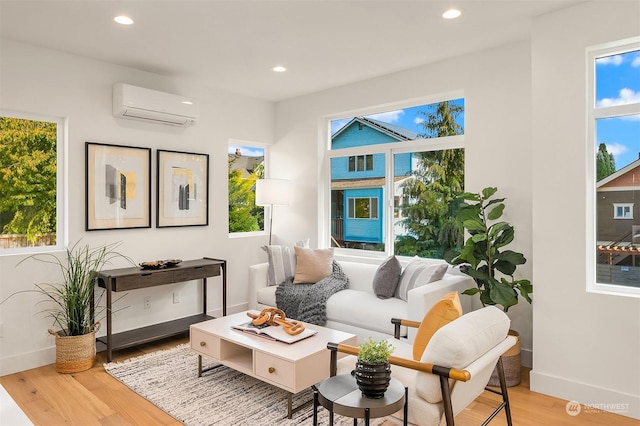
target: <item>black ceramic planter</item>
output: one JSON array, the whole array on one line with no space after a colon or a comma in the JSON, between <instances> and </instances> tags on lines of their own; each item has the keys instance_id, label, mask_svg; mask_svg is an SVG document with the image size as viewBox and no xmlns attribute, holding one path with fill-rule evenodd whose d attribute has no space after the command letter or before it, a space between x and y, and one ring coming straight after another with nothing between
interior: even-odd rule
<instances>
[{"instance_id":1,"label":"black ceramic planter","mask_svg":"<svg viewBox=\"0 0 640 426\"><path fill-rule=\"evenodd\" d=\"M362 392L363 396L370 398L382 398L389 385L391 374L390 364L388 362L376 364L371 364L363 363L358 358L354 375L359 388Z\"/></svg>"}]
</instances>

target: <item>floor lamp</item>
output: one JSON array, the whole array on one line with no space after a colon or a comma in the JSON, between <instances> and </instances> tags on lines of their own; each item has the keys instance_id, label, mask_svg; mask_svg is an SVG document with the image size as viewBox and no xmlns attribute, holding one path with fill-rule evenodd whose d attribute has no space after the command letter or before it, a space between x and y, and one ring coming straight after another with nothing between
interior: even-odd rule
<instances>
[{"instance_id":1,"label":"floor lamp","mask_svg":"<svg viewBox=\"0 0 640 426\"><path fill-rule=\"evenodd\" d=\"M270 216L269 233L269 245L271 245L272 235L273 211L273 206L280 205L289 205L289 192L288 181L281 179L260 179L256 181L256 205L271 207L269 215Z\"/></svg>"}]
</instances>

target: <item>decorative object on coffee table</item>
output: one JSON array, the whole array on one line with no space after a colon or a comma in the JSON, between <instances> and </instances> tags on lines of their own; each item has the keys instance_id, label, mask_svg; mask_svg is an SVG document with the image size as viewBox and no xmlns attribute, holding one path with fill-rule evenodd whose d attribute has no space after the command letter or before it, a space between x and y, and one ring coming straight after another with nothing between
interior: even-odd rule
<instances>
[{"instance_id":1,"label":"decorative object on coffee table","mask_svg":"<svg viewBox=\"0 0 640 426\"><path fill-rule=\"evenodd\" d=\"M391 368L388 360L395 347L385 340L377 342L369 337L365 342L359 345L359 351L354 374L356 382L364 397L373 398L382 398L384 395L389 385L391 377Z\"/></svg>"}]
</instances>

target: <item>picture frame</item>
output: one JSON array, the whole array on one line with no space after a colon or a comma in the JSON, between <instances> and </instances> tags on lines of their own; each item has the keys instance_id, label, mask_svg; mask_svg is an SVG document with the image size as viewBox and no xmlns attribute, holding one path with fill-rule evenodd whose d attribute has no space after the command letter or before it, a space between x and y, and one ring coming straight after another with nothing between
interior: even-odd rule
<instances>
[{"instance_id":1,"label":"picture frame","mask_svg":"<svg viewBox=\"0 0 640 426\"><path fill-rule=\"evenodd\" d=\"M142 228L151 228L151 148L134 147L93 142L85 142L85 231Z\"/></svg>"},{"instance_id":2,"label":"picture frame","mask_svg":"<svg viewBox=\"0 0 640 426\"><path fill-rule=\"evenodd\" d=\"M162 150L157 150L157 192L156 227L208 226L209 210L209 154Z\"/></svg>"}]
</instances>

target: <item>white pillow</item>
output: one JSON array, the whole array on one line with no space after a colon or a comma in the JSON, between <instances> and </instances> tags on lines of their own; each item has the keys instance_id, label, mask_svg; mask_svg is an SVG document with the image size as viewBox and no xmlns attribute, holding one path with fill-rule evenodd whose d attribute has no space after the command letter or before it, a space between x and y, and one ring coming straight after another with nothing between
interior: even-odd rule
<instances>
[{"instance_id":1,"label":"white pillow","mask_svg":"<svg viewBox=\"0 0 640 426\"><path fill-rule=\"evenodd\" d=\"M463 369L505 339L510 326L510 319L503 311L493 305L468 313L438 329L434 334L426 347L420 361L450 368ZM437 403L442 401L442 396L439 375L418 372L415 384L417 394L430 403Z\"/></svg>"},{"instance_id":2,"label":"white pillow","mask_svg":"<svg viewBox=\"0 0 640 426\"><path fill-rule=\"evenodd\" d=\"M268 285L270 286L279 285L288 280L292 280L295 275L296 267L296 256L293 246L283 245L268 245L261 248L267 252L269 265L268 272ZM309 239L307 239L295 242L295 246L302 247L309 247Z\"/></svg>"},{"instance_id":3,"label":"white pillow","mask_svg":"<svg viewBox=\"0 0 640 426\"><path fill-rule=\"evenodd\" d=\"M434 263L431 261L424 259L416 259L408 264L402 273L394 296L403 300L408 301L408 292L412 289L441 279L447 271L448 267L447 263Z\"/></svg>"}]
</instances>

